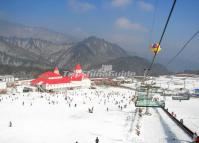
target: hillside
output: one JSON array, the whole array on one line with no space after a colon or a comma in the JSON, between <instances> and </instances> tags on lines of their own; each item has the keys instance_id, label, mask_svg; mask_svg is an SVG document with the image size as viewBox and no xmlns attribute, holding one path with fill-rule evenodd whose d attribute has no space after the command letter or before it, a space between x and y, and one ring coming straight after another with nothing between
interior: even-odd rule
<instances>
[{"instance_id":1,"label":"hillside","mask_svg":"<svg viewBox=\"0 0 199 143\"><path fill-rule=\"evenodd\" d=\"M119 46L115 44L108 42L103 39L98 38L93 36L91 36L84 40L80 42L79 42L70 48L64 51L59 57L56 64L63 68L66 67L64 66L71 67L76 63L80 63L86 67L90 67L90 66L104 62L109 60L114 59L121 57L127 56L127 53Z\"/></svg>"},{"instance_id":2,"label":"hillside","mask_svg":"<svg viewBox=\"0 0 199 143\"><path fill-rule=\"evenodd\" d=\"M86 69L97 68L101 66L101 64L112 64L115 71L134 71L139 75L143 75L143 71L148 67L149 61L145 59L136 56L132 57L129 56L126 51L116 44L112 43L100 38L93 36L87 38L82 41L75 43L69 43L59 44L55 43L45 40L29 38L5 37L0 36L0 64L14 66L33 67L44 68L48 68L56 66L63 69L72 69L76 63L80 63ZM160 64L155 64L152 73L156 75L161 74L167 74L168 70Z\"/></svg>"},{"instance_id":3,"label":"hillside","mask_svg":"<svg viewBox=\"0 0 199 143\"><path fill-rule=\"evenodd\" d=\"M123 48L116 44L105 40L106 39L95 37L97 36L91 36L83 40L78 42L74 42L71 37L48 29L35 27L26 26L19 24L9 22L0 20L0 64L9 66L18 67L31 67L42 68L46 69L57 66L62 69L72 69L76 63L80 63L86 69L90 69L94 67L99 67L103 64L112 64L115 71L134 71L140 75L142 75L145 68L149 65L149 61L143 58L137 57L131 57ZM156 63L152 72L155 74L164 74L169 72L161 65Z\"/></svg>"},{"instance_id":4,"label":"hillside","mask_svg":"<svg viewBox=\"0 0 199 143\"><path fill-rule=\"evenodd\" d=\"M53 70L52 68L48 68L36 67L32 67L20 66L16 66L4 65L0 64L0 75L10 74L15 76L16 77L24 79L28 79L35 78L43 72L49 70Z\"/></svg>"},{"instance_id":5,"label":"hillside","mask_svg":"<svg viewBox=\"0 0 199 143\"><path fill-rule=\"evenodd\" d=\"M72 43L68 43L60 44L55 43L45 40L29 38L8 37L6 37L0 36L0 53L4 53L8 56L3 56L7 59L9 55L9 57L10 60L2 60L2 57L0 56L1 59L0 62L4 64L12 65L16 66L17 65L23 65L23 60L24 62L29 61L34 61L42 65L54 65L57 59L52 57L52 54L59 52L64 49L67 49L73 45ZM15 58L20 59L17 61L16 61ZM10 61L14 61L15 62L10 62ZM18 61L22 61L19 63Z\"/></svg>"},{"instance_id":6,"label":"hillside","mask_svg":"<svg viewBox=\"0 0 199 143\"><path fill-rule=\"evenodd\" d=\"M113 70L117 72L124 71L131 71L136 72L136 75L143 75L144 73L144 69L148 68L148 67L150 63L149 61L143 58L135 56L131 57L127 56L129 57L123 57L108 61L103 63L104 64L111 64L113 66ZM170 73L163 65L159 64L154 64L153 67L152 71L149 72L153 75L167 74ZM96 69L101 67L101 64L97 65L95 65L90 68L92 69Z\"/></svg>"},{"instance_id":7,"label":"hillside","mask_svg":"<svg viewBox=\"0 0 199 143\"><path fill-rule=\"evenodd\" d=\"M40 39L49 41L57 43L73 42L76 41L76 38L70 35L63 34L46 28L39 27L35 27L27 26L20 24L8 21L2 20L0 18L0 36L10 37L27 38Z\"/></svg>"}]
</instances>

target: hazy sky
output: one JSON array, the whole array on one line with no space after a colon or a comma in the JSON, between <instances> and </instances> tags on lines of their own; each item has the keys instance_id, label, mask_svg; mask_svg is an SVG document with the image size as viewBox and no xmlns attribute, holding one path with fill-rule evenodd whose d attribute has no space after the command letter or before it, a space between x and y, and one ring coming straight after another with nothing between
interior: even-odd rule
<instances>
[{"instance_id":1,"label":"hazy sky","mask_svg":"<svg viewBox=\"0 0 199 143\"><path fill-rule=\"evenodd\" d=\"M149 58L153 56L152 55L149 50L149 41L153 43L159 40L162 31L173 2L173 0L0 0L0 18L30 26L37 26L49 28L60 32L70 34L77 37L84 38L91 35L95 35L110 41L118 43L125 49L133 51ZM175 8L162 43L162 51L158 57L162 59L166 59L174 55L182 46L199 28L199 0L177 0L176 6ZM199 61L199 55L198 57L199 49L198 45L199 37L198 35L190 44L184 53L179 58L190 60ZM151 32L153 23L154 23L153 33ZM153 20L155 16L155 20Z\"/></svg>"}]
</instances>

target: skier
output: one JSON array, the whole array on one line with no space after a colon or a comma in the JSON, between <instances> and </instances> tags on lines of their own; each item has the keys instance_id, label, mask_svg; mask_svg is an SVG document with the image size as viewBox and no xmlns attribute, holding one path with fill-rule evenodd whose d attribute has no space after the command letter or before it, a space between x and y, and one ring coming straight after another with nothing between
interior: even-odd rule
<instances>
[{"instance_id":1,"label":"skier","mask_svg":"<svg viewBox=\"0 0 199 143\"><path fill-rule=\"evenodd\" d=\"M99 138L97 137L96 136L95 143L99 143Z\"/></svg>"},{"instance_id":2,"label":"skier","mask_svg":"<svg viewBox=\"0 0 199 143\"><path fill-rule=\"evenodd\" d=\"M196 132L193 134L193 143L199 143L199 137Z\"/></svg>"},{"instance_id":3,"label":"skier","mask_svg":"<svg viewBox=\"0 0 199 143\"><path fill-rule=\"evenodd\" d=\"M12 122L10 120L9 125L9 127L12 127Z\"/></svg>"},{"instance_id":4,"label":"skier","mask_svg":"<svg viewBox=\"0 0 199 143\"><path fill-rule=\"evenodd\" d=\"M183 123L183 119L180 119L180 123L184 124Z\"/></svg>"},{"instance_id":5,"label":"skier","mask_svg":"<svg viewBox=\"0 0 199 143\"><path fill-rule=\"evenodd\" d=\"M196 142L197 136L197 135L196 131L193 135L193 142Z\"/></svg>"},{"instance_id":6,"label":"skier","mask_svg":"<svg viewBox=\"0 0 199 143\"><path fill-rule=\"evenodd\" d=\"M196 139L196 143L199 143L199 135Z\"/></svg>"}]
</instances>

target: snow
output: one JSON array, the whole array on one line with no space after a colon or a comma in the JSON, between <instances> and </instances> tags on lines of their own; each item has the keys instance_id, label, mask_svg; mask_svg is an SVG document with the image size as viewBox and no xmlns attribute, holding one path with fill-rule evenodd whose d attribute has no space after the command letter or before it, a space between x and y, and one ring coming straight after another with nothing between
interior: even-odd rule
<instances>
[{"instance_id":1,"label":"snow","mask_svg":"<svg viewBox=\"0 0 199 143\"><path fill-rule=\"evenodd\" d=\"M167 97L167 99L165 103L167 108L169 109L169 112L174 112L176 115L178 119L183 119L184 124L194 132L198 132L196 133L199 134L199 109L198 111L199 98L190 98L190 100L181 100L181 102L178 100L173 100L169 97Z\"/></svg>"},{"instance_id":2,"label":"snow","mask_svg":"<svg viewBox=\"0 0 199 143\"><path fill-rule=\"evenodd\" d=\"M181 143L189 141L191 141L191 140L184 131L182 131L170 118L169 119L167 114L165 114L163 110L159 108L150 108L150 110L151 116L143 116L141 132L140 138L144 139L143 143Z\"/></svg>"},{"instance_id":3,"label":"snow","mask_svg":"<svg viewBox=\"0 0 199 143\"><path fill-rule=\"evenodd\" d=\"M127 139L130 135L128 123L130 122L127 118L132 114L131 110L135 109L133 103L123 110L119 109L117 105L113 104L117 101L119 102L123 100L121 105L128 104L128 99L132 91L127 90L115 89L113 92L112 89L101 89L96 91L92 90L88 90L71 91L67 92L67 101L63 98L66 96L60 94L54 95L50 95L46 93L30 93L18 95L7 95L2 96L3 100L0 104L0 112L1 116L0 125L0 142L3 143L45 143L57 142L62 143L79 141L80 143L94 142L95 138L99 136L100 142L113 143L127 143L132 141ZM94 107L94 113L88 113L88 108L91 108ZM8 127L9 121L11 121L14 127ZM104 104L105 99L107 103ZM109 110L107 113L107 106ZM40 98L42 94L43 98ZM115 101L113 100L115 95ZM98 97L99 93L101 96Z\"/></svg>"},{"instance_id":4,"label":"snow","mask_svg":"<svg viewBox=\"0 0 199 143\"><path fill-rule=\"evenodd\" d=\"M100 143L164 143L166 142L177 143L181 140L191 141L191 139L166 115L162 109L156 109L150 108L151 116L144 115L140 118L133 102L130 102L135 93L134 90L111 87L97 87L97 89L82 89L68 90L67 93L53 93L55 94L33 92L29 93L17 93L14 95L9 94L0 96L1 101L0 104L0 143L56 143L54 142L63 143L75 143L76 140L80 143L94 143L96 137L99 137ZM137 135L135 129L138 123L140 126L140 136ZM192 113L198 117L197 111L194 111L187 116L193 117ZM93 113L89 113L88 110L93 108ZM12 127L9 127L10 120L12 123ZM173 106L171 102L168 106ZM184 111L183 107L180 111Z\"/></svg>"}]
</instances>

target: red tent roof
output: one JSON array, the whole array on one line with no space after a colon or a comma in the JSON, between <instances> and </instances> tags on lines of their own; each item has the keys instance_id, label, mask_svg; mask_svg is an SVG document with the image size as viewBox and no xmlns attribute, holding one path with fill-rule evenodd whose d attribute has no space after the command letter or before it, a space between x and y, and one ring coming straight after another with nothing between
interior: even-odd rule
<instances>
[{"instance_id":1,"label":"red tent roof","mask_svg":"<svg viewBox=\"0 0 199 143\"><path fill-rule=\"evenodd\" d=\"M68 83L72 81L80 81L84 78L88 78L88 75L87 75L83 73L74 73L70 76L63 77L59 74L54 72L48 71L44 73L39 76L38 78L31 81L31 84L35 85L38 84L55 84ZM75 66L75 70L81 70L81 66L82 65L78 64ZM57 70L58 72L58 68L56 66L54 70L55 71ZM51 78L52 77L54 78ZM56 78L57 77L59 78Z\"/></svg>"},{"instance_id":2,"label":"red tent roof","mask_svg":"<svg viewBox=\"0 0 199 143\"><path fill-rule=\"evenodd\" d=\"M73 81L80 81L84 78L85 78L89 77L85 74L83 73L77 73L79 74L75 73L70 76L72 82Z\"/></svg>"},{"instance_id":3,"label":"red tent roof","mask_svg":"<svg viewBox=\"0 0 199 143\"><path fill-rule=\"evenodd\" d=\"M81 70L82 69L80 64L78 64L75 66L75 70Z\"/></svg>"},{"instance_id":4,"label":"red tent roof","mask_svg":"<svg viewBox=\"0 0 199 143\"><path fill-rule=\"evenodd\" d=\"M35 85L42 81L44 79L40 78L38 78L33 80L32 79L31 84Z\"/></svg>"},{"instance_id":5,"label":"red tent roof","mask_svg":"<svg viewBox=\"0 0 199 143\"><path fill-rule=\"evenodd\" d=\"M54 71L59 70L57 66L56 68L55 66Z\"/></svg>"},{"instance_id":6,"label":"red tent roof","mask_svg":"<svg viewBox=\"0 0 199 143\"><path fill-rule=\"evenodd\" d=\"M39 77L59 77L61 75L50 71L47 72L46 72L40 75Z\"/></svg>"},{"instance_id":7,"label":"red tent roof","mask_svg":"<svg viewBox=\"0 0 199 143\"><path fill-rule=\"evenodd\" d=\"M70 78L68 77L64 77L60 79L45 79L44 82L46 84L55 84L68 83L70 82Z\"/></svg>"},{"instance_id":8,"label":"red tent roof","mask_svg":"<svg viewBox=\"0 0 199 143\"><path fill-rule=\"evenodd\" d=\"M79 76L76 77L72 76L71 77L71 81L81 81L83 77Z\"/></svg>"},{"instance_id":9,"label":"red tent roof","mask_svg":"<svg viewBox=\"0 0 199 143\"><path fill-rule=\"evenodd\" d=\"M52 79L38 78L31 81L31 84L35 85L40 83L45 84L54 84L69 83L71 81L69 77L62 77L64 78L56 79Z\"/></svg>"}]
</instances>

